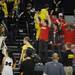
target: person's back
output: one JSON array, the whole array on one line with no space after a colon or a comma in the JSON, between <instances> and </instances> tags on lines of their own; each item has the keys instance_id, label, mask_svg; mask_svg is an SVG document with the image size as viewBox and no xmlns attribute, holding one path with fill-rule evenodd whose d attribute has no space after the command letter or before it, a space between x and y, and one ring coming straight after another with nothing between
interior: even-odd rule
<instances>
[{"instance_id":1,"label":"person's back","mask_svg":"<svg viewBox=\"0 0 75 75\"><path fill-rule=\"evenodd\" d=\"M49 75L64 75L64 72L63 65L60 63L52 61L53 62L50 62L46 63L46 66L45 71L47 71L46 73ZM46 70L46 69L47 69L48 70Z\"/></svg>"},{"instance_id":2,"label":"person's back","mask_svg":"<svg viewBox=\"0 0 75 75\"><path fill-rule=\"evenodd\" d=\"M52 62L47 62L45 66L44 73L44 74L51 75L65 75L65 73L64 68L62 64L58 62L59 58L58 54L57 53L53 53L52 58Z\"/></svg>"}]
</instances>

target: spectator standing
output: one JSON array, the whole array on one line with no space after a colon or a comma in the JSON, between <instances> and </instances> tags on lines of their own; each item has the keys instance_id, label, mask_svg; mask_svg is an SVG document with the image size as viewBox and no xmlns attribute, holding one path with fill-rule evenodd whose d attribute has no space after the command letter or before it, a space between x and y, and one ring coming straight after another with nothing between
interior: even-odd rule
<instances>
[{"instance_id":1,"label":"spectator standing","mask_svg":"<svg viewBox=\"0 0 75 75\"><path fill-rule=\"evenodd\" d=\"M66 63L64 67L64 68L66 75L73 75L73 66L72 68L73 63L72 63L74 56L71 50L67 50L66 53L66 57L64 59L66 60L65 64Z\"/></svg>"},{"instance_id":2,"label":"spectator standing","mask_svg":"<svg viewBox=\"0 0 75 75\"><path fill-rule=\"evenodd\" d=\"M73 52L70 50L66 50L65 47L64 48L61 52L62 58L62 63L64 66L65 74L68 75L73 75L73 68L72 68L74 56Z\"/></svg>"},{"instance_id":3,"label":"spectator standing","mask_svg":"<svg viewBox=\"0 0 75 75\"><path fill-rule=\"evenodd\" d=\"M53 53L52 56L52 62L48 62L45 64L45 68L44 73L46 75L65 75L65 73L64 68L62 64L58 62L59 58L58 54L57 53Z\"/></svg>"},{"instance_id":4,"label":"spectator standing","mask_svg":"<svg viewBox=\"0 0 75 75\"><path fill-rule=\"evenodd\" d=\"M75 29L72 28L72 25L66 25L68 26L63 25L61 26L62 28L61 27L63 34L64 37L63 37L66 50L70 50L68 49L72 47L70 46L75 43L75 38L74 40L75 35L74 37L75 33Z\"/></svg>"},{"instance_id":5,"label":"spectator standing","mask_svg":"<svg viewBox=\"0 0 75 75\"><path fill-rule=\"evenodd\" d=\"M50 40L51 38L52 44L51 45L53 50L58 53L60 54L60 51L62 43L62 38L60 33L61 31L60 26L60 22L57 17L56 19L56 16L52 15L51 15L50 14L51 22L52 22L51 29L50 34L51 32Z\"/></svg>"},{"instance_id":6,"label":"spectator standing","mask_svg":"<svg viewBox=\"0 0 75 75\"><path fill-rule=\"evenodd\" d=\"M6 38L6 33L5 28L1 23L0 26L0 55L2 60L2 55L6 53L6 50L5 50L7 47L5 42Z\"/></svg>"},{"instance_id":7,"label":"spectator standing","mask_svg":"<svg viewBox=\"0 0 75 75\"><path fill-rule=\"evenodd\" d=\"M48 45L49 35L50 27L51 23L49 19L49 22L48 20L44 20L46 21L39 22L40 26L40 30L39 41L39 54L42 59L42 62L46 62L47 58L47 53L48 55L47 51L48 53Z\"/></svg>"}]
</instances>

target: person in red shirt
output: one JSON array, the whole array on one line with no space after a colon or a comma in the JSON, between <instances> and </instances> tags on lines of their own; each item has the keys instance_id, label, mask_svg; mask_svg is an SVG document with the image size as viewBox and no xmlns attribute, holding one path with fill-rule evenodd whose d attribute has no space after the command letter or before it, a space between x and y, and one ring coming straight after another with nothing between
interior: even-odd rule
<instances>
[{"instance_id":1,"label":"person in red shirt","mask_svg":"<svg viewBox=\"0 0 75 75\"><path fill-rule=\"evenodd\" d=\"M39 56L40 56L43 63L45 63L47 59L48 56L47 55L48 50L47 52L48 48L48 44L49 36L50 27L51 23L50 20L45 20L38 23L40 23L40 29L39 42Z\"/></svg>"},{"instance_id":2,"label":"person in red shirt","mask_svg":"<svg viewBox=\"0 0 75 75\"><path fill-rule=\"evenodd\" d=\"M41 27L40 33L39 40L48 41L49 32L50 28L47 24L47 20L44 21L46 22L41 23L40 27Z\"/></svg>"},{"instance_id":3,"label":"person in red shirt","mask_svg":"<svg viewBox=\"0 0 75 75\"><path fill-rule=\"evenodd\" d=\"M53 15L50 15L50 18L52 23L51 28L52 29L52 32L51 32L51 41L52 41L52 44L51 44L52 49L55 52L59 53L60 52L60 49L62 44L61 39L63 38L60 36L61 28L60 28L60 22L58 18L56 18L56 16ZM53 29L52 28L53 28Z\"/></svg>"},{"instance_id":4,"label":"person in red shirt","mask_svg":"<svg viewBox=\"0 0 75 75\"><path fill-rule=\"evenodd\" d=\"M72 25L67 25L66 28L63 24L62 26L63 35L64 39L63 37L64 41L64 42L66 50L67 50L71 49L71 45L75 43L75 37L74 39L75 35L75 29L72 28Z\"/></svg>"},{"instance_id":5,"label":"person in red shirt","mask_svg":"<svg viewBox=\"0 0 75 75\"><path fill-rule=\"evenodd\" d=\"M58 24L58 17L57 19L55 15L50 15L50 20L51 18L52 23L57 24Z\"/></svg>"}]
</instances>

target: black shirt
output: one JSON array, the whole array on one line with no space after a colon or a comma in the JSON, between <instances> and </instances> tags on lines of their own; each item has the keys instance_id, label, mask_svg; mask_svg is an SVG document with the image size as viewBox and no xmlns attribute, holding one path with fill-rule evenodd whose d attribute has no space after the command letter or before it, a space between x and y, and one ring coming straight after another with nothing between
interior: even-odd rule
<instances>
[{"instance_id":1,"label":"black shirt","mask_svg":"<svg viewBox=\"0 0 75 75\"><path fill-rule=\"evenodd\" d=\"M33 59L27 59L21 63L20 71L23 72L23 75L33 75L34 73L34 64L32 60Z\"/></svg>"},{"instance_id":2,"label":"black shirt","mask_svg":"<svg viewBox=\"0 0 75 75\"><path fill-rule=\"evenodd\" d=\"M71 53L72 56L73 52L72 54L71 50L66 50L68 51L62 52L62 62L64 66L72 66L72 61L73 59L72 58L68 58Z\"/></svg>"}]
</instances>

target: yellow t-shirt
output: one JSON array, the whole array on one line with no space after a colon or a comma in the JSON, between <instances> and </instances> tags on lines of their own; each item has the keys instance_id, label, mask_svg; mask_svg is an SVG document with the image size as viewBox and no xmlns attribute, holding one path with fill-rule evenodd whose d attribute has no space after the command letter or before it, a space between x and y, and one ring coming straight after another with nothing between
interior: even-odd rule
<instances>
[{"instance_id":1,"label":"yellow t-shirt","mask_svg":"<svg viewBox=\"0 0 75 75\"><path fill-rule=\"evenodd\" d=\"M26 52L27 48L31 48L34 49L32 45L30 44L25 44L27 45L23 45L22 48L21 56L21 60L24 61L25 60Z\"/></svg>"}]
</instances>

